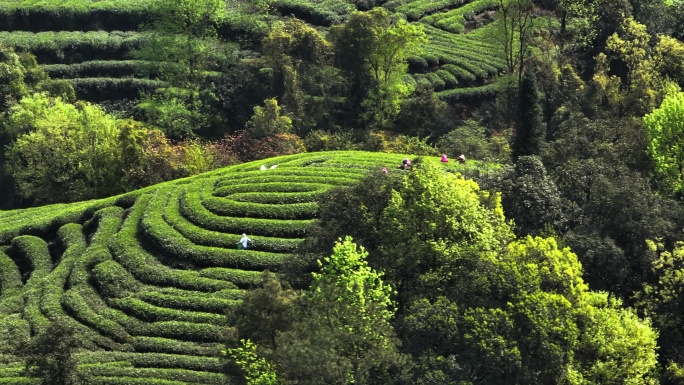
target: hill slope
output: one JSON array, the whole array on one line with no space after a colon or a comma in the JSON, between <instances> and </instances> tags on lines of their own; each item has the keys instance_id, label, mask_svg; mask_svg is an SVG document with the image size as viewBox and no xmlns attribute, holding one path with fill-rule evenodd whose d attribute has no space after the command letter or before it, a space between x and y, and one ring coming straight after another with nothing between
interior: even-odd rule
<instances>
[{"instance_id":1,"label":"hill slope","mask_svg":"<svg viewBox=\"0 0 684 385\"><path fill-rule=\"evenodd\" d=\"M36 55L39 63L52 78L72 81L79 98L93 102L137 98L140 92L148 92L163 86L164 82L144 77L144 62L133 59L131 52L145 44L148 36L138 30L140 25L154 19L150 0L103 1L85 0L4 0L0 6L0 42L21 51L29 51ZM488 38L495 23L487 23L493 19L495 2L491 0L388 0L381 5L397 16L424 27L428 40L422 53L414 53L410 58L410 74L405 78L409 82L433 88L442 97L449 100L478 99L491 96L495 90L491 82L505 67L504 59L499 49ZM356 7L351 0L275 0L274 7L279 14L273 17L294 16L323 29L345 20ZM220 32L223 38L230 40L239 28L228 23ZM257 33L248 39L257 41L262 37Z\"/></svg>"},{"instance_id":2,"label":"hill slope","mask_svg":"<svg viewBox=\"0 0 684 385\"><path fill-rule=\"evenodd\" d=\"M285 257L291 254L306 235L307 226L317 217L317 196L333 187L353 184L372 171L381 177L380 168L386 165L393 172L404 172L395 168L405 156L397 154L340 151L286 156L233 166L190 178L172 181L120 196L101 200L0 212L0 322L2 326L0 348L0 383L32 383L20 375L21 364L8 353L8 342L35 334L59 318L75 327L89 353L81 355L81 370L91 375L98 384L160 383L167 384L221 384L219 353L225 326L224 310L239 301L243 291L259 280L261 271L268 269L277 271ZM254 241L250 250L237 250L236 243L244 231ZM424 161L440 162L435 156Z\"/></svg>"}]
</instances>

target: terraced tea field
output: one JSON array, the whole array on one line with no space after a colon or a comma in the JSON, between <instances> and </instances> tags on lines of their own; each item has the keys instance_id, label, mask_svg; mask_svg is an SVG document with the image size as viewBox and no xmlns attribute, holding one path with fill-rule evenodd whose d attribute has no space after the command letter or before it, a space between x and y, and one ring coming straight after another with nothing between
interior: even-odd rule
<instances>
[{"instance_id":1,"label":"terraced tea field","mask_svg":"<svg viewBox=\"0 0 684 385\"><path fill-rule=\"evenodd\" d=\"M244 291L257 283L263 270L278 271L282 263L306 236L308 226L316 220L318 195L334 187L351 185L373 171L381 178L380 167L387 165L395 173L404 155L340 151L292 155L233 166L190 178L169 182L108 199L0 212L0 317L2 348L10 340L26 337L45 329L52 321L59 319L75 327L87 352L81 353L79 370L91 376L94 384L218 384L225 380L220 372L219 353L226 323L224 311L238 302ZM21 363L6 351L0 353L0 384L28 384L37 382L21 375ZM238 250L236 244L244 232L254 241L249 250ZM459 169L467 166L455 163L449 166ZM439 157L424 160L439 163ZM469 161L468 168L479 167Z\"/></svg>"},{"instance_id":2,"label":"terraced tea field","mask_svg":"<svg viewBox=\"0 0 684 385\"><path fill-rule=\"evenodd\" d=\"M5 0L0 3L0 44L12 46L19 50L33 52L41 65L51 77L69 80L74 84L78 97L93 102L136 98L140 92L148 92L164 85L161 81L145 77L145 63L133 59L131 52L146 42L146 35L139 31L139 25L151 21L151 0ZM494 89L489 85L504 68L502 57L486 37L493 24L474 25L472 19L483 20L482 15L491 16L494 5L493 0L389 0L381 5L411 22L423 25L429 41L422 53L415 53L410 59L410 75L406 80L434 88L444 98L449 100L492 96ZM343 21L356 8L351 0L274 0L275 17L293 15L321 28ZM236 31L230 24L220 31L225 38ZM259 36L249 37L258 40Z\"/></svg>"}]
</instances>

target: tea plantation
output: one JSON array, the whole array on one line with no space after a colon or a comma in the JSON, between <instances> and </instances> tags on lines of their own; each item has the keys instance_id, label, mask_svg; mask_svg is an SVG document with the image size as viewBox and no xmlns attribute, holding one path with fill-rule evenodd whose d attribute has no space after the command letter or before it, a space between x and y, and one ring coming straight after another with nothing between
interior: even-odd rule
<instances>
[{"instance_id":1,"label":"tea plantation","mask_svg":"<svg viewBox=\"0 0 684 385\"><path fill-rule=\"evenodd\" d=\"M102 1L84 0L4 0L0 5L0 42L21 51L29 51L36 55L39 64L53 79L67 79L74 85L78 98L94 102L137 98L141 92L148 92L165 85L162 81L145 76L150 65L134 58L132 52L145 44L147 36L139 27L155 18L149 0ZM504 70L504 57L488 37L496 22L492 23L495 5L492 0L391 0L377 3L398 16L423 26L429 41L420 53L416 52L409 59L410 68L405 81L431 87L447 100L477 99L494 95L492 79ZM353 2L342 0L274 0L274 18L291 15L324 29L335 23L343 22L355 8ZM259 41L261 32L244 32L230 21L218 31L226 41L242 34L249 34L248 40Z\"/></svg>"},{"instance_id":2,"label":"tea plantation","mask_svg":"<svg viewBox=\"0 0 684 385\"><path fill-rule=\"evenodd\" d=\"M79 372L89 375L92 384L218 384L224 381L219 357L226 326L225 310L240 301L242 293L258 281L263 270L278 271L283 261L306 236L307 228L317 217L317 196L333 187L351 185L372 172L382 178L381 167L386 165L392 173L403 173L397 167L405 155L344 151L285 156L232 166L189 178L169 182L108 199L0 212L0 339L0 384L32 384L38 381L21 374L22 364L8 347L11 343L44 330L52 321L59 320L75 327L84 350L79 355ZM236 244L244 232L254 241L248 250L238 250ZM476 168L477 164L458 165L454 168ZM439 163L438 157L423 160Z\"/></svg>"}]
</instances>

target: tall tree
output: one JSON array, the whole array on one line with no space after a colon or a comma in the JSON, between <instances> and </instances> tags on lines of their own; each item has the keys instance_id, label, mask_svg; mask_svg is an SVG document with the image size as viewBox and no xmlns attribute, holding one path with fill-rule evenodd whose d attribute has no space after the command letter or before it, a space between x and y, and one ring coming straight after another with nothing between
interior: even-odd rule
<instances>
[{"instance_id":1,"label":"tall tree","mask_svg":"<svg viewBox=\"0 0 684 385\"><path fill-rule=\"evenodd\" d=\"M315 29L298 19L291 18L284 22L275 24L268 36L264 39L263 44L269 66L273 68L274 90L276 96L290 116L295 120L295 127L300 128L305 119L305 95L318 96L329 96L327 92L339 82L332 70L332 45ZM324 73L331 76L323 81L320 77Z\"/></svg>"},{"instance_id":2,"label":"tall tree","mask_svg":"<svg viewBox=\"0 0 684 385\"><path fill-rule=\"evenodd\" d=\"M519 87L516 126L512 149L512 154L515 160L521 156L539 155L543 143L544 133L538 90L535 76L529 71L525 71L525 74Z\"/></svg>"},{"instance_id":3,"label":"tall tree","mask_svg":"<svg viewBox=\"0 0 684 385\"><path fill-rule=\"evenodd\" d=\"M499 27L496 32L495 39L500 46L504 55L507 73L512 76L515 75L517 85L522 81L526 60L530 53L529 50L532 34L534 30L534 17L533 8L534 4L532 0L497 0L496 4L498 9L497 16L499 20Z\"/></svg>"},{"instance_id":4,"label":"tall tree","mask_svg":"<svg viewBox=\"0 0 684 385\"><path fill-rule=\"evenodd\" d=\"M314 281L307 294L310 307L315 319L322 321L328 333L335 338L335 345L349 365L344 374L346 383L362 384L367 383L372 370L381 368L396 350L394 332L390 322L394 314L394 307L391 298L392 288L383 282L382 274L369 267L366 258L368 254L363 248L358 248L353 242L350 236L337 242L330 257L323 258L319 263L321 268L319 273L314 273L313 277Z\"/></svg>"},{"instance_id":5,"label":"tall tree","mask_svg":"<svg viewBox=\"0 0 684 385\"><path fill-rule=\"evenodd\" d=\"M678 92L672 94L665 98L660 107L644 117L643 121L648 134L648 144L647 151L654 164L655 176L665 192L675 194L681 197L684 192L684 122L682 118L684 114L684 93Z\"/></svg>"},{"instance_id":6,"label":"tall tree","mask_svg":"<svg viewBox=\"0 0 684 385\"><path fill-rule=\"evenodd\" d=\"M414 54L419 50L420 44L426 41L425 34L419 26L402 20L392 23L388 12L381 6L367 12L354 12L345 24L331 28L330 35L334 45L336 65L344 71L349 80L348 105L353 106L363 106L362 111L354 111L355 117L361 117L365 124L375 127L384 127L398 114L401 98L409 94L410 89L401 76L407 72L407 57L409 53Z\"/></svg>"},{"instance_id":7,"label":"tall tree","mask_svg":"<svg viewBox=\"0 0 684 385\"><path fill-rule=\"evenodd\" d=\"M636 294L637 300L636 305L645 315L653 320L654 326L659 330L659 361L666 370L662 383L670 385L680 383L684 380L684 353L681 349L684 339L684 243L678 242L670 249L666 248L664 243L648 240L649 252L655 255L651 267L657 278L651 283L645 283L641 291Z\"/></svg>"}]
</instances>

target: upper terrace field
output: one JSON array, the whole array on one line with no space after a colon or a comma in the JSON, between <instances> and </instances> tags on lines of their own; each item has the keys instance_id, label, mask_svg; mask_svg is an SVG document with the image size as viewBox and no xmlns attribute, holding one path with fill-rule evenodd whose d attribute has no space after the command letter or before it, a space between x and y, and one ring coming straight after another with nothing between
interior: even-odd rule
<instances>
[{"instance_id":1,"label":"upper terrace field","mask_svg":"<svg viewBox=\"0 0 684 385\"><path fill-rule=\"evenodd\" d=\"M0 42L37 55L39 62L53 78L69 79L74 84L79 97L94 101L134 98L142 91L149 91L164 84L144 77L143 64L132 59L131 51L145 43L145 35L138 32L141 24L149 22L153 17L149 0L94 1L84 0L5 0L0 5ZM423 51L411 56L408 81L432 87L444 98L485 97L492 94L493 89L489 84L504 68L503 58L485 36L494 24L490 23L494 6L492 0L447 0L439 1L417 0L390 0L381 5L392 12L414 23L422 24L429 40ZM344 21L349 13L355 9L354 5L344 0L276 0L273 7L276 17L293 15L321 28ZM230 23L219 32L226 38L235 33Z\"/></svg>"}]
</instances>

